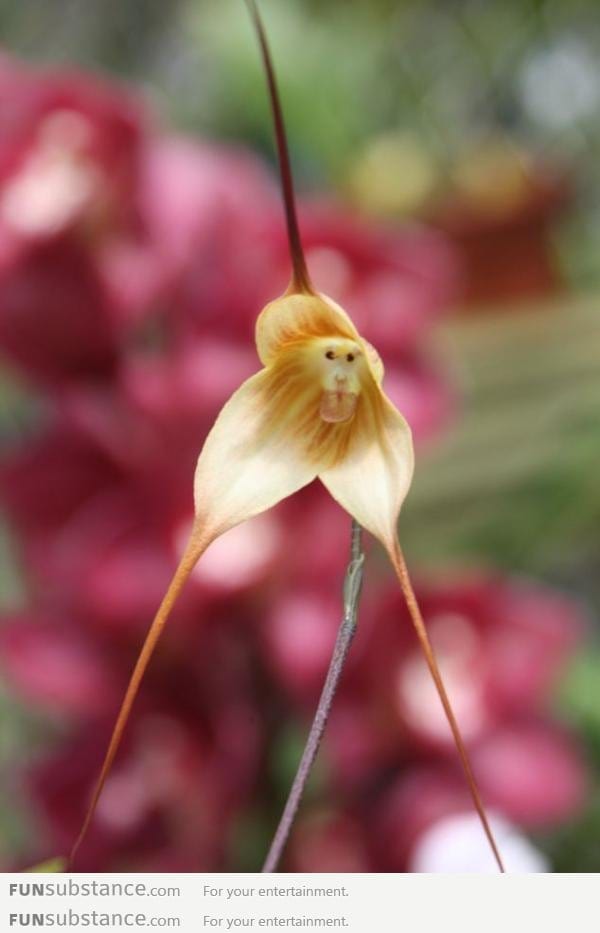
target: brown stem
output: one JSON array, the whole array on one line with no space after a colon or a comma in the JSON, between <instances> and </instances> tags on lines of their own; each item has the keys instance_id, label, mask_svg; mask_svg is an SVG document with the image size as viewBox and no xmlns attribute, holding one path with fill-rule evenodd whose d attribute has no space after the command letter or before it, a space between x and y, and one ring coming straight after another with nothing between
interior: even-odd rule
<instances>
[{"instance_id":1,"label":"brown stem","mask_svg":"<svg viewBox=\"0 0 600 933\"><path fill-rule=\"evenodd\" d=\"M344 584L344 615L338 632L332 657L317 709L301 759L281 818L262 869L263 874L276 871L286 845L327 724L331 707L357 626L358 607L362 584L364 556L361 549L361 527L353 520L352 525L350 559L346 572Z\"/></svg>"},{"instance_id":2,"label":"brown stem","mask_svg":"<svg viewBox=\"0 0 600 933\"><path fill-rule=\"evenodd\" d=\"M258 37L267 83L272 112L286 220L289 248L293 272L289 291L314 295L314 288L311 283L307 268L298 225L295 202L294 186L284 121L273 63L265 31L255 0L245 0Z\"/></svg>"},{"instance_id":3,"label":"brown stem","mask_svg":"<svg viewBox=\"0 0 600 933\"><path fill-rule=\"evenodd\" d=\"M505 870L499 850L487 817L465 745L441 675L435 655L413 590L405 560L398 541L396 540L390 552L390 557L399 580L412 621L451 730L467 781L473 802L488 840L499 869L503 874Z\"/></svg>"}]
</instances>

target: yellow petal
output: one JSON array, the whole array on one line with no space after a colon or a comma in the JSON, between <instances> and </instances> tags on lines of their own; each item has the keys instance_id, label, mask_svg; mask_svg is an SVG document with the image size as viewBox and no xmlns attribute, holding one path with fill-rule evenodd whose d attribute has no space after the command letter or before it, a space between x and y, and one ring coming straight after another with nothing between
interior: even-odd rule
<instances>
[{"instance_id":1,"label":"yellow petal","mask_svg":"<svg viewBox=\"0 0 600 933\"><path fill-rule=\"evenodd\" d=\"M268 366L275 361L280 353L309 338L338 337L359 341L360 337L347 313L338 305L324 295L306 294L289 294L282 297L268 304L259 315L256 326L256 344L259 357L264 366Z\"/></svg>"},{"instance_id":2,"label":"yellow petal","mask_svg":"<svg viewBox=\"0 0 600 933\"><path fill-rule=\"evenodd\" d=\"M372 383L364 388L352 426L352 433L345 455L329 468L319 472L319 477L334 498L355 518L357 522L380 540L389 551L396 539L396 529L399 511L410 486L414 465L414 458L410 428L405 420L376 384Z\"/></svg>"},{"instance_id":3,"label":"yellow petal","mask_svg":"<svg viewBox=\"0 0 600 933\"><path fill-rule=\"evenodd\" d=\"M370 370L377 384L381 385L384 375L384 365L375 347L363 338L362 339L362 343Z\"/></svg>"},{"instance_id":4,"label":"yellow petal","mask_svg":"<svg viewBox=\"0 0 600 933\"><path fill-rule=\"evenodd\" d=\"M315 478L318 464L307 450L306 409L311 407L311 397L307 398L305 387L298 391L290 372L290 385L280 384L277 368L263 370L245 382L225 405L207 438L198 460L194 483L194 495L198 525L204 528L208 537L213 538L242 521L268 509Z\"/></svg>"}]
</instances>

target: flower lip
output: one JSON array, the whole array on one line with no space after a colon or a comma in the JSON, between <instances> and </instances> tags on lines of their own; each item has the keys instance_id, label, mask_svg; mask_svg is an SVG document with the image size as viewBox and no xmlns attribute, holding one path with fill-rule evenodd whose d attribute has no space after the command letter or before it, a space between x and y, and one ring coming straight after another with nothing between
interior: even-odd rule
<instances>
[{"instance_id":1,"label":"flower lip","mask_svg":"<svg viewBox=\"0 0 600 933\"><path fill-rule=\"evenodd\" d=\"M336 423L349 421L354 415L361 390L361 378L364 373L364 363L362 350L355 341L344 338L334 338L321 341L317 352L321 353L319 369L322 392L320 408L320 416L325 422Z\"/></svg>"}]
</instances>

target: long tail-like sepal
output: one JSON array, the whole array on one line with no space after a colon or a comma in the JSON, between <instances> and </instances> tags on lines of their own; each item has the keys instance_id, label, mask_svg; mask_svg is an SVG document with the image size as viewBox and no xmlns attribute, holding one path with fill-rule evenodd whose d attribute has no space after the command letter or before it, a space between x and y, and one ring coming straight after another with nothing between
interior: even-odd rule
<instances>
[{"instance_id":1,"label":"long tail-like sepal","mask_svg":"<svg viewBox=\"0 0 600 933\"><path fill-rule=\"evenodd\" d=\"M396 539L390 551L390 557L400 583L413 624L452 733L475 807L499 869L503 874L505 870L501 856L484 808L465 745L441 675L429 637L413 590L408 571L400 545Z\"/></svg>"},{"instance_id":2,"label":"long tail-like sepal","mask_svg":"<svg viewBox=\"0 0 600 933\"><path fill-rule=\"evenodd\" d=\"M135 665L115 723L108 748L80 831L71 851L68 864L70 868L88 831L117 752L142 680L164 627L175 603L185 583L200 557L210 542L195 527L167 591L149 630Z\"/></svg>"},{"instance_id":3,"label":"long tail-like sepal","mask_svg":"<svg viewBox=\"0 0 600 933\"><path fill-rule=\"evenodd\" d=\"M309 277L302 245L297 218L293 180L285 127L274 68L265 31L255 0L245 0L258 36L266 77L273 119L285 211L289 246L292 265L292 280L288 291L298 293L313 294L314 290Z\"/></svg>"}]
</instances>

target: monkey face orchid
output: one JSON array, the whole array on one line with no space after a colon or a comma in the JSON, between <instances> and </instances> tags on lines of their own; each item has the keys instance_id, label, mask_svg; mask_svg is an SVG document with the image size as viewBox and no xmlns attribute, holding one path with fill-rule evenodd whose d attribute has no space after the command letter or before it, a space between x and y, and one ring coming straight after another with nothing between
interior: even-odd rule
<instances>
[{"instance_id":1,"label":"monkey face orchid","mask_svg":"<svg viewBox=\"0 0 600 933\"><path fill-rule=\"evenodd\" d=\"M397 519L413 475L413 453L410 427L382 391L383 366L375 349L360 336L347 313L332 300L314 290L307 271L296 215L294 192L282 113L268 46L254 0L246 0L259 37L273 114L292 267L292 279L286 294L265 306L256 323L256 347L263 368L245 382L224 406L204 444L198 460L194 483L195 517L190 538L174 576L149 631L133 671L79 837L71 852L71 862L87 831L116 754L145 670L180 590L206 548L226 530L262 512L319 477L335 499L363 527L380 540L389 555L401 585L417 635L451 729L476 808L501 871L503 866L471 771L469 760L410 582L397 537Z\"/></svg>"},{"instance_id":2,"label":"monkey face orchid","mask_svg":"<svg viewBox=\"0 0 600 933\"><path fill-rule=\"evenodd\" d=\"M413 469L412 437L407 423L382 390L383 366L376 351L359 335L347 314L331 300L319 294L290 293L264 307L256 326L256 345L263 369L246 381L223 408L200 454L195 477L196 539L200 549L232 526L272 506L318 476L336 500L366 529L379 538L389 551L394 546L399 509L409 487Z\"/></svg>"}]
</instances>

